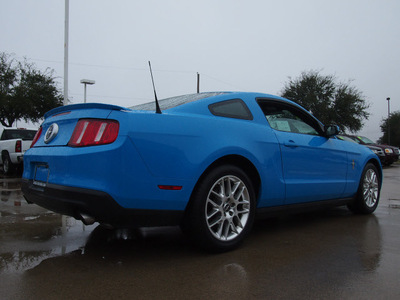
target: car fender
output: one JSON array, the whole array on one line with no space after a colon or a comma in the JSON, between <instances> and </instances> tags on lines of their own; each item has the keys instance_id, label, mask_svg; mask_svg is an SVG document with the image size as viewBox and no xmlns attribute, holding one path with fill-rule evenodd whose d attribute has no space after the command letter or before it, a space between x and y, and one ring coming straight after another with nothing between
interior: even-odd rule
<instances>
[{"instance_id":1,"label":"car fender","mask_svg":"<svg viewBox=\"0 0 400 300\"><path fill-rule=\"evenodd\" d=\"M344 197L350 197L354 196L358 189L359 184L361 179L362 173L367 163L371 162L375 164L380 174L381 183L382 181L383 173L381 164L378 156L374 153L368 148L364 146L358 144L350 143L346 142L346 146L348 158L348 163L347 182L346 187L344 193Z\"/></svg>"}]
</instances>

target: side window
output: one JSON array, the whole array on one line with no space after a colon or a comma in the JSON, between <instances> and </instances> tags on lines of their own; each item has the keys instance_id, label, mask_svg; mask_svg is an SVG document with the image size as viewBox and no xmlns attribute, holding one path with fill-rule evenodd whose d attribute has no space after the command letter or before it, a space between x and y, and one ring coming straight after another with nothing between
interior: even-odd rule
<instances>
[{"instance_id":1,"label":"side window","mask_svg":"<svg viewBox=\"0 0 400 300\"><path fill-rule=\"evenodd\" d=\"M8 131L6 130L4 130L1 137L1 140L5 140L9 139L8 136Z\"/></svg>"},{"instance_id":2,"label":"side window","mask_svg":"<svg viewBox=\"0 0 400 300\"><path fill-rule=\"evenodd\" d=\"M263 100L259 100L259 104L264 113L266 118L273 129L281 131L303 134L312 135L317 135L321 134L321 128L316 120L309 115L305 112L298 108L289 104L283 102Z\"/></svg>"},{"instance_id":3,"label":"side window","mask_svg":"<svg viewBox=\"0 0 400 300\"><path fill-rule=\"evenodd\" d=\"M209 105L209 109L210 111L213 115L240 119L250 120L254 119L250 111L246 105L242 100L238 99L233 99L235 100L229 100L216 103Z\"/></svg>"}]
</instances>

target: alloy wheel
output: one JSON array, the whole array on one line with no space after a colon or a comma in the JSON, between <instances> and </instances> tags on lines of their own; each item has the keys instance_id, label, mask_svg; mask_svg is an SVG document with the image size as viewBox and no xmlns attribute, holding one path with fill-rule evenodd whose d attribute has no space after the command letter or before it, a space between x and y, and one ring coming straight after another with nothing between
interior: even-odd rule
<instances>
[{"instance_id":1,"label":"alloy wheel","mask_svg":"<svg viewBox=\"0 0 400 300\"><path fill-rule=\"evenodd\" d=\"M248 189L243 181L239 178L232 175L228 175L217 180L210 190L206 202L205 211L207 226L212 235L219 240L224 241L234 240L244 229L249 219L250 209L250 197Z\"/></svg>"},{"instance_id":2,"label":"alloy wheel","mask_svg":"<svg viewBox=\"0 0 400 300\"><path fill-rule=\"evenodd\" d=\"M369 207L373 207L377 201L379 193L379 186L378 177L377 175L373 169L368 169L365 175L363 183L363 198L365 202L365 204Z\"/></svg>"}]
</instances>

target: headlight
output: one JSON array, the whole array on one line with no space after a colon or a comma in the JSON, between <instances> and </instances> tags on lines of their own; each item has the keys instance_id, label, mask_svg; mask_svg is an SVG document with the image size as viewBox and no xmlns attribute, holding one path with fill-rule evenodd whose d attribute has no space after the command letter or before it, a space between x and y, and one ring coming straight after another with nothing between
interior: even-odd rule
<instances>
[{"instance_id":1,"label":"headlight","mask_svg":"<svg viewBox=\"0 0 400 300\"><path fill-rule=\"evenodd\" d=\"M389 148L385 148L385 153L390 154L394 153L393 152L393 150Z\"/></svg>"}]
</instances>

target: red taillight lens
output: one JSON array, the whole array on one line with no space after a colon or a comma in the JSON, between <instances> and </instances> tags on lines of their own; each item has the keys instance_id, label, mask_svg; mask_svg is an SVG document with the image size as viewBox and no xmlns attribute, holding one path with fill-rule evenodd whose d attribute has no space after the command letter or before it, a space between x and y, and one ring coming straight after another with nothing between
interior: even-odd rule
<instances>
[{"instance_id":1,"label":"red taillight lens","mask_svg":"<svg viewBox=\"0 0 400 300\"><path fill-rule=\"evenodd\" d=\"M158 186L160 189L165 190L178 191L182 189L182 186L166 185L158 185Z\"/></svg>"},{"instance_id":2,"label":"red taillight lens","mask_svg":"<svg viewBox=\"0 0 400 300\"><path fill-rule=\"evenodd\" d=\"M72 147L80 147L100 145L108 144L113 143L116 139L118 135L119 127L119 123L114 120L85 119L82 119L78 121L68 145Z\"/></svg>"},{"instance_id":3,"label":"red taillight lens","mask_svg":"<svg viewBox=\"0 0 400 300\"><path fill-rule=\"evenodd\" d=\"M19 152L18 153L22 152L22 144L21 140L17 140L16 143L15 148L15 152Z\"/></svg>"},{"instance_id":4,"label":"red taillight lens","mask_svg":"<svg viewBox=\"0 0 400 300\"><path fill-rule=\"evenodd\" d=\"M32 148L38 140L40 138L42 131L42 127L40 127L36 133L31 144L30 148Z\"/></svg>"}]
</instances>

